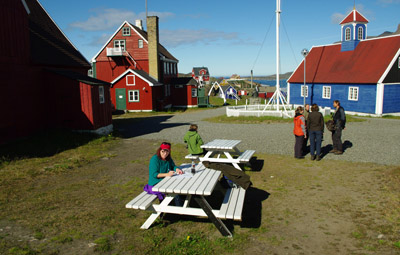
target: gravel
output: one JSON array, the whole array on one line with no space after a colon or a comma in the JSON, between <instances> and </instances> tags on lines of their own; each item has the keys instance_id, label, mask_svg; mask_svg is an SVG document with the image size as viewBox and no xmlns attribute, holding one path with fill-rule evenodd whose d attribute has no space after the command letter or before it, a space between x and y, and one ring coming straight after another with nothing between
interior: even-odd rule
<instances>
[{"instance_id":1,"label":"gravel","mask_svg":"<svg viewBox=\"0 0 400 255\"><path fill-rule=\"evenodd\" d=\"M175 143L183 143L183 137L188 129L190 124L194 123L199 125L199 133L205 143L214 139L235 139L243 141L237 147L242 150L249 149L256 150L256 154L259 153L289 155L294 155L294 147L293 124L289 123L263 124L230 124L214 123L203 121L203 119L215 116L225 115L225 108L218 108L202 111L197 111L189 113L178 114L170 116L157 116L149 118L141 122L130 124L118 125L119 130L128 138L139 138L163 140L169 141ZM346 128L342 133L342 141L345 146L345 151L343 155L335 155L327 153L332 147L331 133L325 129L324 139L322 143L324 159L334 159L358 162L370 162L379 164L394 165L400 165L400 155L398 143L400 140L400 120L393 119L371 118L367 118L366 122L353 122L347 123Z\"/></svg>"}]
</instances>

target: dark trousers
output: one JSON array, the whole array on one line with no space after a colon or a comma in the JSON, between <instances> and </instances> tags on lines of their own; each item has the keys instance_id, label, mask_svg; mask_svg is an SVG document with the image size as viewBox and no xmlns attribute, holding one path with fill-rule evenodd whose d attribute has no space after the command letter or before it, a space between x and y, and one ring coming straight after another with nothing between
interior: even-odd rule
<instances>
[{"instance_id":1,"label":"dark trousers","mask_svg":"<svg viewBox=\"0 0 400 255\"><path fill-rule=\"evenodd\" d=\"M303 148L304 140L304 136L296 136L295 134L295 141L294 152L294 156L297 158L303 157Z\"/></svg>"},{"instance_id":2,"label":"dark trousers","mask_svg":"<svg viewBox=\"0 0 400 255\"><path fill-rule=\"evenodd\" d=\"M319 156L321 153L322 134L322 131L309 131L310 145L310 153L313 157L315 155ZM316 154L314 153L315 151L316 149Z\"/></svg>"},{"instance_id":3,"label":"dark trousers","mask_svg":"<svg viewBox=\"0 0 400 255\"><path fill-rule=\"evenodd\" d=\"M342 152L343 150L343 146L341 138L342 134L342 129L341 127L337 127L337 129L332 132L332 137L333 149L335 149Z\"/></svg>"}]
</instances>

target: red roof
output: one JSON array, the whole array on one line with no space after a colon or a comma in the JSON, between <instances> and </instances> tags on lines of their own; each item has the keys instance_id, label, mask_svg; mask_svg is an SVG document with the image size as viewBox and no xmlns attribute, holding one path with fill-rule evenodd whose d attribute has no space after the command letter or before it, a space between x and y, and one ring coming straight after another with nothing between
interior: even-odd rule
<instances>
[{"instance_id":1,"label":"red roof","mask_svg":"<svg viewBox=\"0 0 400 255\"><path fill-rule=\"evenodd\" d=\"M347 51L341 52L341 44L313 47L306 58L306 75L307 83L353 83L376 84L389 66L391 62L399 51L400 47L400 35L392 36L361 41L353 51ZM304 60L287 81L293 83L303 83L304 79L303 75L304 71Z\"/></svg>"},{"instance_id":2,"label":"red roof","mask_svg":"<svg viewBox=\"0 0 400 255\"><path fill-rule=\"evenodd\" d=\"M368 20L362 15L357 11L355 9L349 13L340 23L340 25L352 22L361 22L368 23Z\"/></svg>"}]
</instances>

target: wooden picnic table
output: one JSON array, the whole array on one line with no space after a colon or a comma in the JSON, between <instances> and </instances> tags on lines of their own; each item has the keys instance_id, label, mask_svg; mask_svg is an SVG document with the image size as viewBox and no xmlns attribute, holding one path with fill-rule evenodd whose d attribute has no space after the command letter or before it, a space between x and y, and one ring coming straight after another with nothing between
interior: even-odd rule
<instances>
[{"instance_id":1,"label":"wooden picnic table","mask_svg":"<svg viewBox=\"0 0 400 255\"><path fill-rule=\"evenodd\" d=\"M196 172L193 176L190 172L190 166L188 163L183 169L185 176L175 175L177 176L167 177L153 187L153 191L157 191L166 194L165 198L159 205L152 202L156 200L156 195L152 195L145 192L142 193L127 204L126 207L136 209L149 210L153 212L141 227L143 229L148 229L161 213L167 213L194 216L208 217L217 228L223 236L227 236L232 237L232 234L220 219L226 219L241 220L241 217L245 195L245 190L241 188L236 188L228 189L226 193L220 209L216 210L211 207L206 200L205 197L212 194L222 172L216 170L210 169L201 164L196 165ZM170 204L177 195L187 195L183 206L175 206ZM193 198L201 208L194 207L190 207L190 200Z\"/></svg>"},{"instance_id":2,"label":"wooden picnic table","mask_svg":"<svg viewBox=\"0 0 400 255\"><path fill-rule=\"evenodd\" d=\"M236 146L241 143L241 140L232 140L220 139L216 139L201 146L201 148L208 150L204 157L199 157L200 162L206 161L220 163L229 163L233 165L236 169L242 170L238 164L241 163L248 163L255 152L254 150L248 150L241 152ZM225 157L221 157L221 155L225 155Z\"/></svg>"}]
</instances>

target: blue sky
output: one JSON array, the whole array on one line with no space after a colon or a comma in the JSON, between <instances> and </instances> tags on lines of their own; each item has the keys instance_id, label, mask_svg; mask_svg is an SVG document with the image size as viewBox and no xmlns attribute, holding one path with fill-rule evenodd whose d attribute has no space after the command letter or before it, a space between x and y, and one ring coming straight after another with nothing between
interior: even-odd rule
<instances>
[{"instance_id":1,"label":"blue sky","mask_svg":"<svg viewBox=\"0 0 400 255\"><path fill-rule=\"evenodd\" d=\"M160 41L179 61L178 70L182 73L188 73L196 66L207 66L212 76L229 76L235 73L247 77L253 68L254 75L269 75L275 73L275 20L276 0L223 1L159 0L148 0L148 14L159 16ZM121 0L117 1L101 0L71 0L67 1L39 0L48 13L82 54L90 61L125 19L134 24L136 19L145 19L145 0ZM300 1L296 0L281 0L281 9L281 73L293 71L302 60L301 49L319 45L330 44L340 40L340 21L353 9L354 0L323 1L319 0ZM356 9L369 20L367 31L369 36L378 35L385 31L395 31L400 21L400 0L355 0Z\"/></svg>"}]
</instances>

